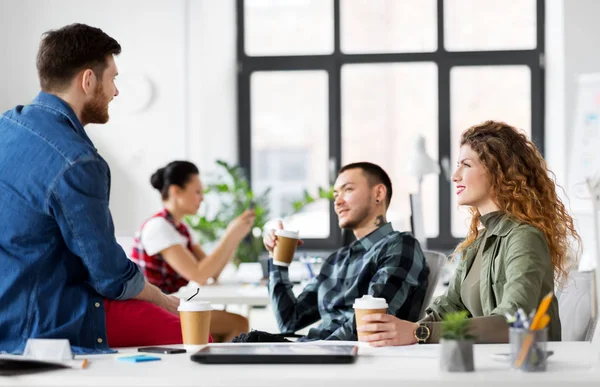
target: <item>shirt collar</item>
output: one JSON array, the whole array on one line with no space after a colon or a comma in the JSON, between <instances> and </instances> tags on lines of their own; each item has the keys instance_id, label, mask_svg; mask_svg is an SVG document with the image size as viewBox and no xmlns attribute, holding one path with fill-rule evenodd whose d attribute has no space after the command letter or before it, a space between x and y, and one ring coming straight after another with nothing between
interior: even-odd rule
<instances>
[{"instance_id":1,"label":"shirt collar","mask_svg":"<svg viewBox=\"0 0 600 387\"><path fill-rule=\"evenodd\" d=\"M41 91L32 101L32 105L37 105L44 106L61 114L66 117L77 134L78 134L95 149L96 149L85 131L83 126L79 120L71 106L65 101L59 97L53 94Z\"/></svg>"},{"instance_id":2,"label":"shirt collar","mask_svg":"<svg viewBox=\"0 0 600 387\"><path fill-rule=\"evenodd\" d=\"M378 242L385 237L394 231L390 223L388 222L374 231L360 239L352 243L349 247L354 251L359 251L363 249L367 251L371 248Z\"/></svg>"}]
</instances>

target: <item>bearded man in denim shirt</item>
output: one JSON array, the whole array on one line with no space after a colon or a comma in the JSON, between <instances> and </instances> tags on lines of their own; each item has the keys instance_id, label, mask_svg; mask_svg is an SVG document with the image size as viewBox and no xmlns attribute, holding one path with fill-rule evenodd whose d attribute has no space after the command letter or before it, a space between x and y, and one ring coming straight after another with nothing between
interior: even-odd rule
<instances>
[{"instance_id":1,"label":"bearded man in denim shirt","mask_svg":"<svg viewBox=\"0 0 600 387\"><path fill-rule=\"evenodd\" d=\"M68 338L75 353L102 353L111 351L110 346L133 346L181 343L181 332L176 310L179 301L146 282L140 270L126 255L115 239L113 221L109 210L110 170L83 129L89 123L103 124L108 121L108 104L119 93L114 81L118 71L113 57L122 51L119 43L99 29L80 24L74 24L47 33L43 36L37 57L37 68L42 91L28 106L18 106L0 116L0 252L0 352L21 353L28 338Z\"/></svg>"}]
</instances>

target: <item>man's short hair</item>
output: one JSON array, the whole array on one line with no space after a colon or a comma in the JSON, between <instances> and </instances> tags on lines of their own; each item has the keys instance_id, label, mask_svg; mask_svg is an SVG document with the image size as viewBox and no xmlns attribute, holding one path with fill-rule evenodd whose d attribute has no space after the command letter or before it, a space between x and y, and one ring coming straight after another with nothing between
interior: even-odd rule
<instances>
[{"instance_id":1,"label":"man's short hair","mask_svg":"<svg viewBox=\"0 0 600 387\"><path fill-rule=\"evenodd\" d=\"M112 55L118 55L122 51L119 43L100 29L81 24L71 24L56 30L51 30L44 33L39 48L36 62L41 89L47 92L61 92L67 89L76 74L83 69L92 69L99 80L107 66L107 56Z\"/></svg>"},{"instance_id":2,"label":"man's short hair","mask_svg":"<svg viewBox=\"0 0 600 387\"><path fill-rule=\"evenodd\" d=\"M371 186L379 184L383 184L386 188L386 208L388 208L391 202L392 194L392 184L390 179L387 173L379 166L375 164L368 162L356 162L358 163L353 163L343 166L338 173L338 175L348 170L355 169L361 169L366 176Z\"/></svg>"}]
</instances>

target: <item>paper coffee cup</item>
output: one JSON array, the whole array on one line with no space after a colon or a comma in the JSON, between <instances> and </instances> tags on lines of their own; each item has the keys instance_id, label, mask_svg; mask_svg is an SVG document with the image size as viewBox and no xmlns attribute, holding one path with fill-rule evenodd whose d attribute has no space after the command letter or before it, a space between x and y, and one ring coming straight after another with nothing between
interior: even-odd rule
<instances>
[{"instance_id":1,"label":"paper coffee cup","mask_svg":"<svg viewBox=\"0 0 600 387\"><path fill-rule=\"evenodd\" d=\"M353 307L355 310L355 316L356 324L357 328L367 323L363 322L362 319L366 315L378 313L385 314L387 313L388 304L384 298L376 298L369 295L364 295L364 296L355 300ZM358 331L358 338L370 335L377 332L365 331Z\"/></svg>"},{"instance_id":2,"label":"paper coffee cup","mask_svg":"<svg viewBox=\"0 0 600 387\"><path fill-rule=\"evenodd\" d=\"M190 351L196 351L200 349L208 343L212 308L208 301L187 301L181 300L178 310L180 315L180 318L184 348Z\"/></svg>"},{"instance_id":3,"label":"paper coffee cup","mask_svg":"<svg viewBox=\"0 0 600 387\"><path fill-rule=\"evenodd\" d=\"M299 236L299 232L295 231L284 230L278 229L280 230L276 230L275 234L277 238L276 244L273 253L273 264L280 266L289 266L293 260L296 249L298 244Z\"/></svg>"}]
</instances>

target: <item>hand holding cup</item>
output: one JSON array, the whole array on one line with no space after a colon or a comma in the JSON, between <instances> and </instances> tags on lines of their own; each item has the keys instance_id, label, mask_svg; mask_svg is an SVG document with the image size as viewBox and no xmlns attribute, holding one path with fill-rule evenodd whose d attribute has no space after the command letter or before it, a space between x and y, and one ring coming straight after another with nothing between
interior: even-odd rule
<instances>
[{"instance_id":1,"label":"hand holding cup","mask_svg":"<svg viewBox=\"0 0 600 387\"><path fill-rule=\"evenodd\" d=\"M278 228L269 230L269 232L265 234L264 238L263 239L263 243L267 251L272 255L274 249L276 244L277 238L276 231L279 230L283 230L284 228L283 222L280 219L278 222ZM300 239L299 239L297 243L297 247L298 247L302 246L304 242Z\"/></svg>"}]
</instances>

